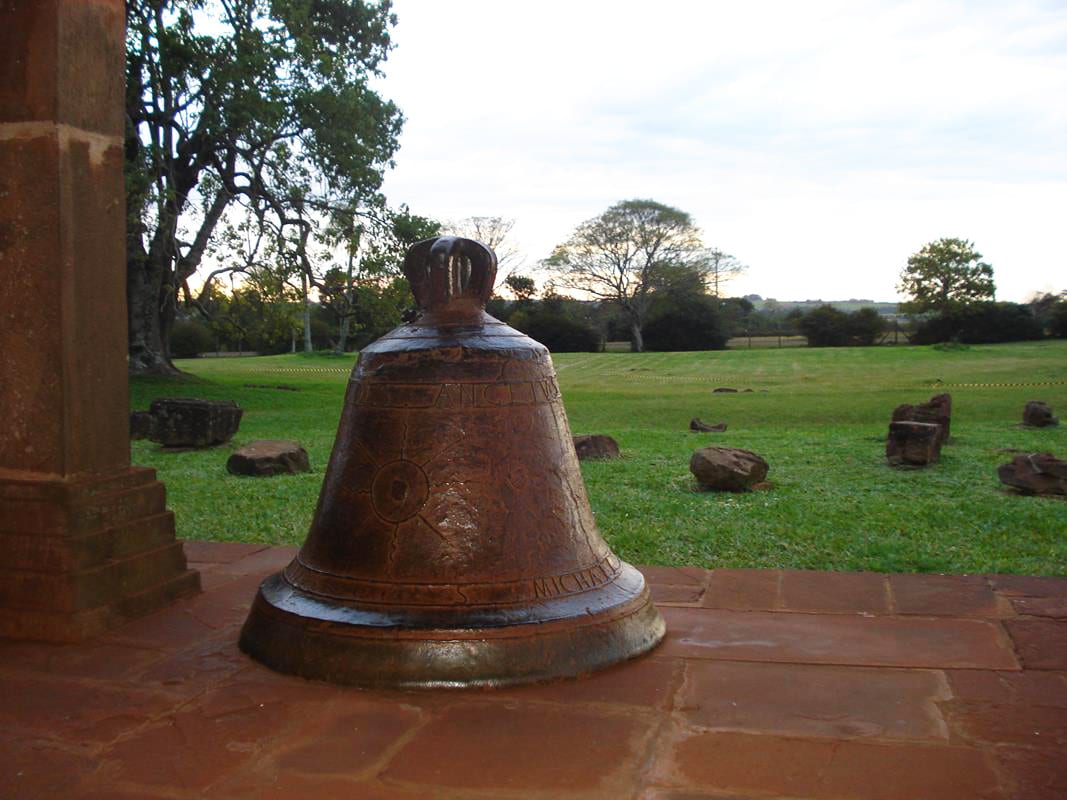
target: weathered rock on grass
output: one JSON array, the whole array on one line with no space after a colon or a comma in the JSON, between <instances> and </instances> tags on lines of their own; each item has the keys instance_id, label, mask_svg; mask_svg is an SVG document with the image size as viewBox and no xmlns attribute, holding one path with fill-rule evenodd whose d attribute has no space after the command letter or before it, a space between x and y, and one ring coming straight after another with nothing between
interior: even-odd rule
<instances>
[{"instance_id":1,"label":"weathered rock on grass","mask_svg":"<svg viewBox=\"0 0 1067 800\"><path fill-rule=\"evenodd\" d=\"M229 441L238 430L243 411L234 401L216 401L186 398L160 398L152 401L149 412L155 418L155 425L149 439L166 447L178 447L201 448L214 446Z\"/></svg>"},{"instance_id":2,"label":"weathered rock on grass","mask_svg":"<svg viewBox=\"0 0 1067 800\"><path fill-rule=\"evenodd\" d=\"M933 423L905 421L895 421L890 423L886 447L886 457L890 466L924 466L939 460L943 434L940 426Z\"/></svg>"},{"instance_id":3,"label":"weathered rock on grass","mask_svg":"<svg viewBox=\"0 0 1067 800\"><path fill-rule=\"evenodd\" d=\"M706 423L698 418L693 418L690 423L690 430L696 432L725 432L727 429L727 424L724 422L713 424Z\"/></svg>"},{"instance_id":4,"label":"weathered rock on grass","mask_svg":"<svg viewBox=\"0 0 1067 800\"><path fill-rule=\"evenodd\" d=\"M620 451L617 443L612 437L605 435L577 435L572 437L579 460L603 460L620 458Z\"/></svg>"},{"instance_id":5,"label":"weathered rock on grass","mask_svg":"<svg viewBox=\"0 0 1067 800\"><path fill-rule=\"evenodd\" d=\"M760 456L750 451L737 448L711 446L695 450L690 461L690 470L702 487L708 489L737 492L748 491L755 485L763 481L769 469L768 463Z\"/></svg>"},{"instance_id":6,"label":"weathered rock on grass","mask_svg":"<svg viewBox=\"0 0 1067 800\"><path fill-rule=\"evenodd\" d=\"M893 422L910 422L929 423L938 425L941 430L941 443L945 443L950 435L952 399L950 394L940 394L932 397L929 401L915 405L903 404L894 409L891 418Z\"/></svg>"},{"instance_id":7,"label":"weathered rock on grass","mask_svg":"<svg viewBox=\"0 0 1067 800\"><path fill-rule=\"evenodd\" d=\"M310 471L310 467L308 454L298 442L290 440L257 440L235 451L227 461L227 469L231 474L261 477L282 474L293 474Z\"/></svg>"},{"instance_id":8,"label":"weathered rock on grass","mask_svg":"<svg viewBox=\"0 0 1067 800\"><path fill-rule=\"evenodd\" d=\"M1030 401L1026 403L1023 415L1023 425L1030 427L1048 427L1058 425L1059 419L1053 415L1051 407L1046 403L1042 401Z\"/></svg>"},{"instance_id":9,"label":"weathered rock on grass","mask_svg":"<svg viewBox=\"0 0 1067 800\"><path fill-rule=\"evenodd\" d=\"M1033 454L1021 454L1014 457L1011 462L998 466L998 477L1001 482L1025 494L1067 496L1067 463L1048 453L1035 453Z\"/></svg>"},{"instance_id":10,"label":"weathered rock on grass","mask_svg":"<svg viewBox=\"0 0 1067 800\"><path fill-rule=\"evenodd\" d=\"M130 438L133 440L142 440L151 437L156 425L155 417L149 411L135 411L130 413Z\"/></svg>"}]
</instances>

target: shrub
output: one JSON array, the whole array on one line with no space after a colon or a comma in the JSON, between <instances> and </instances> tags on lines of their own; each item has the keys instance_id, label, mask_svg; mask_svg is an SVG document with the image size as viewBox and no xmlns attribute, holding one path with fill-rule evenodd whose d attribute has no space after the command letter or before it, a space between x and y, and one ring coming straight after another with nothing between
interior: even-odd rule
<instances>
[{"instance_id":1,"label":"shrub","mask_svg":"<svg viewBox=\"0 0 1067 800\"><path fill-rule=\"evenodd\" d=\"M873 308L862 308L849 314L839 310L828 304L824 304L797 318L797 328L807 337L809 346L820 347L849 346L869 346L875 344L885 329L886 323L883 317Z\"/></svg>"},{"instance_id":2,"label":"shrub","mask_svg":"<svg viewBox=\"0 0 1067 800\"><path fill-rule=\"evenodd\" d=\"M214 340L210 331L204 324L194 320L177 320L172 329L170 339L170 353L172 358L194 358L205 352L214 350Z\"/></svg>"},{"instance_id":3,"label":"shrub","mask_svg":"<svg viewBox=\"0 0 1067 800\"><path fill-rule=\"evenodd\" d=\"M807 339L809 346L820 347L826 347L845 346L849 344L848 315L825 303L812 310L800 318L797 323L800 330Z\"/></svg>"},{"instance_id":4,"label":"shrub","mask_svg":"<svg viewBox=\"0 0 1067 800\"><path fill-rule=\"evenodd\" d=\"M910 341L916 344L930 344L954 340L969 344L993 343L1031 340L1044 338L1042 327L1028 306L1007 302L983 302L921 320L917 325Z\"/></svg>"},{"instance_id":5,"label":"shrub","mask_svg":"<svg viewBox=\"0 0 1067 800\"><path fill-rule=\"evenodd\" d=\"M864 307L848 314L848 331L850 339L850 343L861 346L871 346L877 342L886 329L888 323L874 308Z\"/></svg>"},{"instance_id":6,"label":"shrub","mask_svg":"<svg viewBox=\"0 0 1067 800\"><path fill-rule=\"evenodd\" d=\"M673 308L651 319L644 327L642 332L646 350L663 352L670 351L689 351L720 350L725 348L728 337L722 328L719 317L711 306L706 304L695 304L684 307Z\"/></svg>"},{"instance_id":7,"label":"shrub","mask_svg":"<svg viewBox=\"0 0 1067 800\"><path fill-rule=\"evenodd\" d=\"M1067 301L1059 301L1049 314L1049 325L1048 329L1050 337L1059 338L1067 338Z\"/></svg>"},{"instance_id":8,"label":"shrub","mask_svg":"<svg viewBox=\"0 0 1067 800\"><path fill-rule=\"evenodd\" d=\"M514 327L546 346L551 352L599 352L602 348L601 336L596 330L589 326L560 314L548 311L530 312L521 311L513 314L510 321Z\"/></svg>"}]
</instances>

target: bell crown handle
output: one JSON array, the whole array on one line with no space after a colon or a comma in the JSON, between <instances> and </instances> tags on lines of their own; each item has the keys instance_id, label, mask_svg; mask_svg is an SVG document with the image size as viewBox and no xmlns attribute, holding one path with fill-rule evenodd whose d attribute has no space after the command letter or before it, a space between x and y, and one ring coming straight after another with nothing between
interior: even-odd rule
<instances>
[{"instance_id":1,"label":"bell crown handle","mask_svg":"<svg viewBox=\"0 0 1067 800\"><path fill-rule=\"evenodd\" d=\"M497 271L497 258L492 249L480 242L465 238L442 236L420 241L410 247L401 268L410 283L417 305L424 311L461 311L483 308L491 296Z\"/></svg>"}]
</instances>

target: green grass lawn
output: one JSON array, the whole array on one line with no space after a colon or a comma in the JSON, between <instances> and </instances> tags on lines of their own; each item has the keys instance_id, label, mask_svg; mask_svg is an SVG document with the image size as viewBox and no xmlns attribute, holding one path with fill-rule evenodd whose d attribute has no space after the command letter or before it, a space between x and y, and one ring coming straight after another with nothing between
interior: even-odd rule
<instances>
[{"instance_id":1,"label":"green grass lawn","mask_svg":"<svg viewBox=\"0 0 1067 800\"><path fill-rule=\"evenodd\" d=\"M1000 490L994 468L1012 457L998 450L1048 451L1067 458L1067 425L1039 431L1016 427L1026 400L1044 399L1067 418L1067 341L941 349L923 347L815 349L795 348L659 354L562 354L554 357L572 430L576 433L605 433L617 438L624 456L621 461L583 463L583 473L600 529L619 555L635 563L860 570L1067 574L1067 502L1008 494ZM133 442L133 462L158 468L183 538L302 543L314 509L353 357L295 356L179 361L192 377L180 380L134 380L132 406L143 409L158 395L235 399L246 411L233 443L209 451L169 453L146 441ZM937 465L921 470L897 471L885 466L884 438L891 409L901 402L919 402L942 390L953 394L952 438ZM713 443L752 449L769 460L772 489L741 495L697 492L687 464L693 448ZM224 463L232 449L257 438L294 438L302 442L312 458L312 474L261 479L230 477ZM730 425L725 434L688 433L691 417ZM754 393L712 394L716 386L754 389Z\"/></svg>"}]
</instances>

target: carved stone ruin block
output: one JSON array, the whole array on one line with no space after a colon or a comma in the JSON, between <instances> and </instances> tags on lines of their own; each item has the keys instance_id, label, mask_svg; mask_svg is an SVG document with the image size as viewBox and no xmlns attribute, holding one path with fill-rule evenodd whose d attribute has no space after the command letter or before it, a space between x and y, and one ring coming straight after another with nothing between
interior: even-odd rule
<instances>
[{"instance_id":1,"label":"carved stone ruin block","mask_svg":"<svg viewBox=\"0 0 1067 800\"><path fill-rule=\"evenodd\" d=\"M748 491L756 484L764 480L769 470L769 465L762 457L750 451L737 448L710 446L694 451L690 461L690 470L701 486L706 489L737 492Z\"/></svg>"},{"instance_id":2,"label":"carved stone ruin block","mask_svg":"<svg viewBox=\"0 0 1067 800\"><path fill-rule=\"evenodd\" d=\"M573 437L574 446L579 460L604 460L621 458L618 443L609 435L578 435Z\"/></svg>"},{"instance_id":3,"label":"carved stone ruin block","mask_svg":"<svg viewBox=\"0 0 1067 800\"><path fill-rule=\"evenodd\" d=\"M227 469L231 474L251 476L270 476L282 474L293 474L310 471L308 452L297 442L289 440L258 440L241 447L231 455L227 461Z\"/></svg>"},{"instance_id":4,"label":"carved stone ruin block","mask_svg":"<svg viewBox=\"0 0 1067 800\"><path fill-rule=\"evenodd\" d=\"M892 413L892 422L919 422L937 424L941 430L941 444L946 443L950 435L951 421L951 408L952 404L951 395L947 394L934 395L928 402L915 405L905 404L898 406Z\"/></svg>"},{"instance_id":5,"label":"carved stone ruin block","mask_svg":"<svg viewBox=\"0 0 1067 800\"><path fill-rule=\"evenodd\" d=\"M229 441L238 430L243 411L234 401L216 401L188 398L165 398L152 401L149 412L156 421L149 439L166 447L197 448L211 447Z\"/></svg>"},{"instance_id":6,"label":"carved stone ruin block","mask_svg":"<svg viewBox=\"0 0 1067 800\"><path fill-rule=\"evenodd\" d=\"M1011 462L998 466L998 477L1001 482L1026 494L1067 496L1067 462L1058 459L1048 453L1016 455Z\"/></svg>"},{"instance_id":7,"label":"carved stone ruin block","mask_svg":"<svg viewBox=\"0 0 1067 800\"><path fill-rule=\"evenodd\" d=\"M890 423L886 449L886 457L890 466L923 466L939 461L940 450L943 439L941 426L933 423L897 421Z\"/></svg>"},{"instance_id":8,"label":"carved stone ruin block","mask_svg":"<svg viewBox=\"0 0 1067 800\"><path fill-rule=\"evenodd\" d=\"M1059 419L1053 415L1051 407L1046 403L1042 401L1030 401L1026 403L1023 415L1023 425L1030 427L1049 427L1058 425Z\"/></svg>"}]
</instances>

